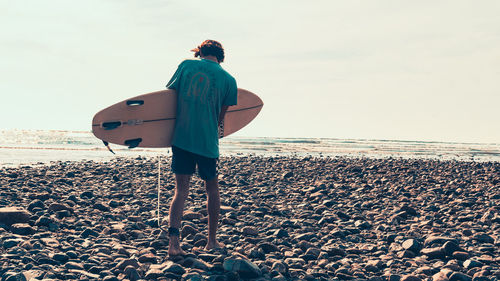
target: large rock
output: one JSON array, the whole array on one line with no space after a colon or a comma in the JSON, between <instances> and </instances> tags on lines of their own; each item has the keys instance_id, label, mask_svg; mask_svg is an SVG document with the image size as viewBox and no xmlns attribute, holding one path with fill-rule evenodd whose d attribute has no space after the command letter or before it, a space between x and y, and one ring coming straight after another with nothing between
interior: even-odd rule
<instances>
[{"instance_id":1,"label":"large rock","mask_svg":"<svg viewBox=\"0 0 500 281\"><path fill-rule=\"evenodd\" d=\"M19 207L3 207L5 208L0 208L0 223L7 225L11 225L17 223L27 223L31 217L31 213L24 209Z\"/></svg>"},{"instance_id":2,"label":"large rock","mask_svg":"<svg viewBox=\"0 0 500 281\"><path fill-rule=\"evenodd\" d=\"M449 278L449 281L472 281L472 277L463 273L457 272L455 272L451 274Z\"/></svg>"},{"instance_id":3,"label":"large rock","mask_svg":"<svg viewBox=\"0 0 500 281\"><path fill-rule=\"evenodd\" d=\"M477 233L479 234L475 234L472 238L480 243L488 243L493 244L495 241L495 239L491 236L484 233Z\"/></svg>"},{"instance_id":4,"label":"large rock","mask_svg":"<svg viewBox=\"0 0 500 281\"><path fill-rule=\"evenodd\" d=\"M121 271L122 270L123 270L128 266L130 265L134 267L134 268L138 268L141 266L136 258L131 258L129 259L124 259L119 262L116 266L117 269Z\"/></svg>"},{"instance_id":5,"label":"large rock","mask_svg":"<svg viewBox=\"0 0 500 281\"><path fill-rule=\"evenodd\" d=\"M450 274L450 270L441 270L441 271L437 273L432 276L432 281L449 281L448 275Z\"/></svg>"},{"instance_id":6,"label":"large rock","mask_svg":"<svg viewBox=\"0 0 500 281\"><path fill-rule=\"evenodd\" d=\"M238 258L229 258L225 260L223 264L224 270L229 271L234 271L238 273L242 278L256 278L262 275L261 271L258 266L251 262L247 260Z\"/></svg>"},{"instance_id":7,"label":"large rock","mask_svg":"<svg viewBox=\"0 0 500 281\"><path fill-rule=\"evenodd\" d=\"M421 254L426 255L430 260L435 259L444 259L446 255L443 248L441 247L435 247L433 248L426 248L421 250Z\"/></svg>"},{"instance_id":8,"label":"large rock","mask_svg":"<svg viewBox=\"0 0 500 281\"><path fill-rule=\"evenodd\" d=\"M11 229L10 229L12 233L20 235L30 235L35 233L36 232L35 229L28 224L24 223L16 223L11 226Z\"/></svg>"},{"instance_id":9,"label":"large rock","mask_svg":"<svg viewBox=\"0 0 500 281\"><path fill-rule=\"evenodd\" d=\"M69 206L68 205L63 203L59 203L55 202L56 203L52 203L48 208L49 211L56 212L63 210L67 210L68 211L73 212L73 208Z\"/></svg>"},{"instance_id":10,"label":"large rock","mask_svg":"<svg viewBox=\"0 0 500 281\"><path fill-rule=\"evenodd\" d=\"M450 241L458 245L459 245L459 243L456 239L448 237L440 236L429 236L424 242L424 246L426 247L430 247L437 244L441 246L442 245L449 241Z\"/></svg>"},{"instance_id":11,"label":"large rock","mask_svg":"<svg viewBox=\"0 0 500 281\"><path fill-rule=\"evenodd\" d=\"M407 276L403 276L401 280L402 281L421 281L423 280L419 277L414 275L405 275Z\"/></svg>"},{"instance_id":12,"label":"large rock","mask_svg":"<svg viewBox=\"0 0 500 281\"><path fill-rule=\"evenodd\" d=\"M404 241L402 245L403 248L411 251L417 254L419 253L422 248L422 245L418 240L414 239L409 239L405 241Z\"/></svg>"}]
</instances>

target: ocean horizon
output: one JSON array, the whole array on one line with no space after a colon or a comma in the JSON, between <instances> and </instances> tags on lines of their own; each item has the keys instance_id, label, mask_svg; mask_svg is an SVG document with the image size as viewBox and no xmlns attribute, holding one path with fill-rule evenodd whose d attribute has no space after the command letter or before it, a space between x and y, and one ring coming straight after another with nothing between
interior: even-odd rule
<instances>
[{"instance_id":1,"label":"ocean horizon","mask_svg":"<svg viewBox=\"0 0 500 281\"><path fill-rule=\"evenodd\" d=\"M221 156L254 155L258 156L315 157L358 157L381 158L393 157L404 158L418 158L442 160L475 161L500 161L500 143L470 143L427 141L360 139L317 138L250 137L230 136L221 140L220 144ZM129 149L124 146L110 144L115 154L110 153L100 140L94 137L90 131L38 130L9 129L0 131L0 166L11 166L41 164L47 164L54 161L80 161L84 160L101 161L107 161L117 157L143 157L170 156L170 148L139 148Z\"/></svg>"}]
</instances>

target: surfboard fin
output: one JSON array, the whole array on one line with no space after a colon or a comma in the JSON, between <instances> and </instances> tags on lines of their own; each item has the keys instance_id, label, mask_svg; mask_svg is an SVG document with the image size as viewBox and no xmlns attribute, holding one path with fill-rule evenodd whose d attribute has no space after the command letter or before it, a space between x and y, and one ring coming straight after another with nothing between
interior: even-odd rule
<instances>
[{"instance_id":1,"label":"surfboard fin","mask_svg":"<svg viewBox=\"0 0 500 281\"><path fill-rule=\"evenodd\" d=\"M130 139L125 141L124 144L127 145L129 149L137 147L140 143L141 141L142 143L142 138L137 138L135 139Z\"/></svg>"},{"instance_id":2,"label":"surfboard fin","mask_svg":"<svg viewBox=\"0 0 500 281\"><path fill-rule=\"evenodd\" d=\"M123 125L121 121L112 121L110 122L105 122L101 124L102 125L100 126L106 130L112 130L117 128Z\"/></svg>"},{"instance_id":3,"label":"surfboard fin","mask_svg":"<svg viewBox=\"0 0 500 281\"><path fill-rule=\"evenodd\" d=\"M111 153L115 154L115 153L110 147L108 142L103 140L103 143Z\"/></svg>"}]
</instances>

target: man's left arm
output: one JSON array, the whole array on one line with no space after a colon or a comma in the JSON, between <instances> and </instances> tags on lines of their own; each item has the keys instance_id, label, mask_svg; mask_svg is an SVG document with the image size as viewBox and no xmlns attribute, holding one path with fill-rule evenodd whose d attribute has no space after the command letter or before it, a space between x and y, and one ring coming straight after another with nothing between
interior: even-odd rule
<instances>
[{"instance_id":1,"label":"man's left arm","mask_svg":"<svg viewBox=\"0 0 500 281\"><path fill-rule=\"evenodd\" d=\"M232 82L229 87L228 91L223 101L221 109L219 116L219 120L218 124L219 128L222 126L224 119L226 113L229 107L237 104L237 87L236 82L233 77Z\"/></svg>"},{"instance_id":2,"label":"man's left arm","mask_svg":"<svg viewBox=\"0 0 500 281\"><path fill-rule=\"evenodd\" d=\"M220 115L219 113L219 117L218 121L219 119L218 126L220 127L224 120L225 115L229 106L225 105L224 104L221 108Z\"/></svg>"}]
</instances>

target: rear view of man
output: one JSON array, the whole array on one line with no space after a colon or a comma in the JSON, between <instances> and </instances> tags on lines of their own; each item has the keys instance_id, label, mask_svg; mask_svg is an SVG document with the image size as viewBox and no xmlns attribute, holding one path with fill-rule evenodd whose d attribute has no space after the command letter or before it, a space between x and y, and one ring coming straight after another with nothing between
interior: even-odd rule
<instances>
[{"instance_id":1,"label":"rear view of man","mask_svg":"<svg viewBox=\"0 0 500 281\"><path fill-rule=\"evenodd\" d=\"M185 202L189 192L189 183L192 175L198 166L198 174L204 180L207 194L208 224L208 241L205 249L218 248L224 246L216 240L220 203L217 173L217 163L219 155L218 140L218 128L223 119L228 106L237 104L237 88L235 79L219 65L224 59L224 49L218 41L207 40L193 50L199 59L192 59L183 61L167 85L167 88L176 90L178 97L176 122L172 142L172 167L176 180L176 191L170 208L169 219L170 223L168 231L170 239L168 251L169 255L186 255L180 246L179 231Z\"/></svg>"}]
</instances>

